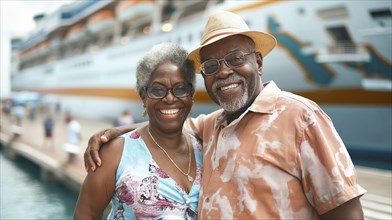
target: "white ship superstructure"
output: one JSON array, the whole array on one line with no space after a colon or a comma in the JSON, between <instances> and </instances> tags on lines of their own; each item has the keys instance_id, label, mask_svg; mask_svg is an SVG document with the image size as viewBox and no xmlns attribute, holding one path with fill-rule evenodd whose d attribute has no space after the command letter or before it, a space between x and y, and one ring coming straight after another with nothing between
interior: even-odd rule
<instances>
[{"instance_id":1,"label":"white ship superstructure","mask_svg":"<svg viewBox=\"0 0 392 220\"><path fill-rule=\"evenodd\" d=\"M278 39L278 46L264 60L263 81L274 80L281 88L309 98L319 103L331 117L348 148L385 155L390 161L392 143L391 139L392 127L391 93L392 87L392 31L391 2L382 0L371 1L242 1L150 0L111 1L85 0L62 7L51 15L47 15L34 33L24 40L20 46L19 69L12 75L12 89L17 90L32 91L44 94L54 94L58 96L62 106L75 114L97 118L115 118L125 109L131 109L137 121L141 120L142 105L135 89L135 75L136 63L143 54L157 43L170 41L181 44L190 50L198 46L208 15L213 11L222 9L232 11L242 16L251 28L271 33ZM209 112L218 108L209 98L205 91L202 76L197 77L197 92L195 98L195 115Z\"/></svg>"}]
</instances>

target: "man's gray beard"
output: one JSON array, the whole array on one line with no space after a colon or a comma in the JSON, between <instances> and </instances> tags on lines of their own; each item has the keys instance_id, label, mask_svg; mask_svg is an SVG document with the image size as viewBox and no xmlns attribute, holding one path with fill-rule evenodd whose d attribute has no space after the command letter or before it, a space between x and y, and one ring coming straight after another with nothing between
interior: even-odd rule
<instances>
[{"instance_id":1,"label":"man's gray beard","mask_svg":"<svg viewBox=\"0 0 392 220\"><path fill-rule=\"evenodd\" d=\"M213 88L214 94L217 99L219 104L225 111L230 113L238 111L246 105L248 101L248 85L244 77L239 75L234 75L230 78L232 79L227 79L224 81L238 80L238 79L242 81L244 90L242 97L239 98L239 99L227 101L225 102L221 100L216 91L217 91L217 83L213 85Z\"/></svg>"},{"instance_id":2,"label":"man's gray beard","mask_svg":"<svg viewBox=\"0 0 392 220\"><path fill-rule=\"evenodd\" d=\"M248 99L248 89L247 85L244 85L245 90L241 98L234 100L224 102L221 100L220 100L219 96L217 96L219 104L225 111L230 113L235 112L239 110L244 107L247 103Z\"/></svg>"}]
</instances>

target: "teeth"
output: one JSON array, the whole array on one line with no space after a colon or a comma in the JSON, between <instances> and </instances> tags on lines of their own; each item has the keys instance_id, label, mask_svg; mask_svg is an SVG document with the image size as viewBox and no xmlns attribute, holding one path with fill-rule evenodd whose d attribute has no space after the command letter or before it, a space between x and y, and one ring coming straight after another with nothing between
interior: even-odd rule
<instances>
[{"instance_id":1,"label":"teeth","mask_svg":"<svg viewBox=\"0 0 392 220\"><path fill-rule=\"evenodd\" d=\"M224 86L220 88L222 91L229 89L235 88L239 86L238 82L237 84L231 84L227 86Z\"/></svg>"},{"instance_id":2,"label":"teeth","mask_svg":"<svg viewBox=\"0 0 392 220\"><path fill-rule=\"evenodd\" d=\"M171 114L175 114L179 112L179 111L178 107L177 109L162 109L159 111L163 114L167 114L167 115Z\"/></svg>"}]
</instances>

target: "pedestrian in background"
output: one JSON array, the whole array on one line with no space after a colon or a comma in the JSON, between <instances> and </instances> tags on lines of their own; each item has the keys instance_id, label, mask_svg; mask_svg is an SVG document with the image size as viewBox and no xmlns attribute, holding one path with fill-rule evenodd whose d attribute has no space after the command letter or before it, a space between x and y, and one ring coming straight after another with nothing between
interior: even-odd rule
<instances>
[{"instance_id":1,"label":"pedestrian in background","mask_svg":"<svg viewBox=\"0 0 392 220\"><path fill-rule=\"evenodd\" d=\"M68 154L68 163L73 162L75 158L80 152L81 131L81 127L79 122L69 113L68 115L70 120L67 127L68 131L68 142L65 147L65 149Z\"/></svg>"},{"instance_id":2,"label":"pedestrian in background","mask_svg":"<svg viewBox=\"0 0 392 220\"><path fill-rule=\"evenodd\" d=\"M14 107L13 108L13 114L15 118L15 125L20 127L22 126L22 122L25 114L25 107L23 105L19 104Z\"/></svg>"},{"instance_id":3,"label":"pedestrian in background","mask_svg":"<svg viewBox=\"0 0 392 220\"><path fill-rule=\"evenodd\" d=\"M120 126L132 124L134 123L134 120L132 115L130 111L128 110L124 110L120 117L118 117L117 122L116 120L115 126Z\"/></svg>"},{"instance_id":4,"label":"pedestrian in background","mask_svg":"<svg viewBox=\"0 0 392 220\"><path fill-rule=\"evenodd\" d=\"M54 145L53 137L54 123L53 117L49 114L45 117L44 122L44 131L45 135L44 144L44 148L53 149Z\"/></svg>"}]
</instances>

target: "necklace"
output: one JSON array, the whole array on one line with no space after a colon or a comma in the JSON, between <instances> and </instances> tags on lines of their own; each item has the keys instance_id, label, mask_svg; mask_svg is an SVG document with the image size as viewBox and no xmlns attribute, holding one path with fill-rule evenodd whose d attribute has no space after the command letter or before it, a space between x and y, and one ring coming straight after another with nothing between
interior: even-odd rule
<instances>
[{"instance_id":1,"label":"necklace","mask_svg":"<svg viewBox=\"0 0 392 220\"><path fill-rule=\"evenodd\" d=\"M185 136L187 143L188 147L189 157L188 169L187 173L183 172L174 161L166 151L163 147L161 147L153 137L150 131L148 126L147 129L149 135L153 141L166 155L173 164L181 173L187 177L190 182L193 182L194 180L195 179L191 176L190 175L190 171L192 160L191 154L191 150L188 138L185 134Z\"/></svg>"}]
</instances>

